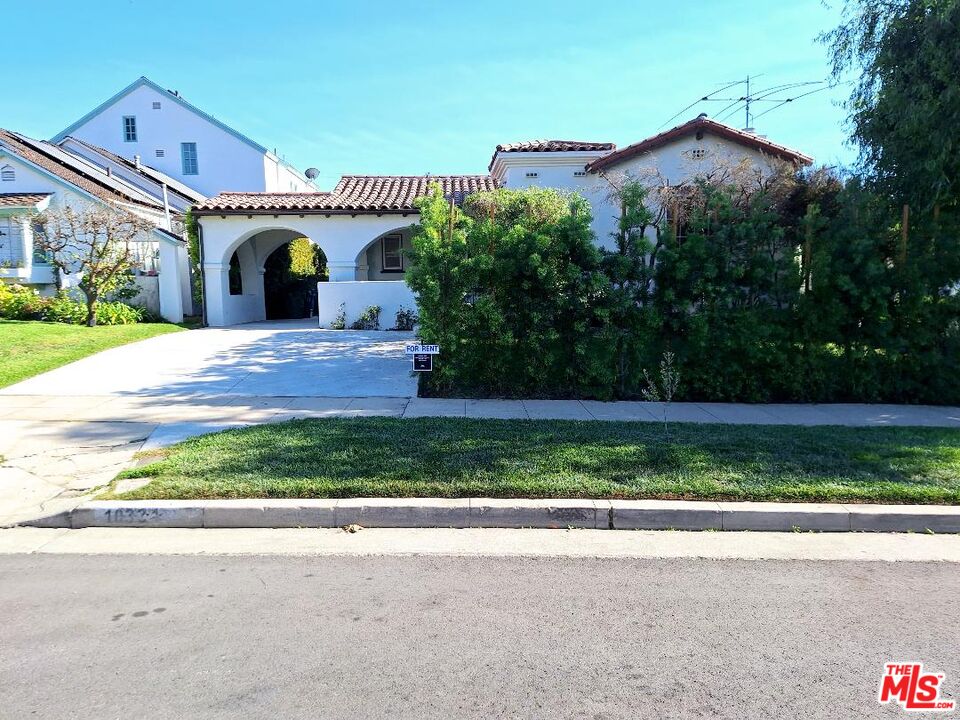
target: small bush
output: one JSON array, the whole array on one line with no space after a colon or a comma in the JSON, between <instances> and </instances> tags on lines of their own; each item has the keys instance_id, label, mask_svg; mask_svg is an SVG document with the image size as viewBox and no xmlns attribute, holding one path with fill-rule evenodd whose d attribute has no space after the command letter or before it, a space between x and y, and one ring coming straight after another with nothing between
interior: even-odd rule
<instances>
[{"instance_id":1,"label":"small bush","mask_svg":"<svg viewBox=\"0 0 960 720\"><path fill-rule=\"evenodd\" d=\"M87 311L85 303L73 299L65 292L61 292L54 296L42 296L34 289L18 285L8 285L0 282L0 318L16 320L36 320L69 324L85 324ZM144 309L127 305L121 302L100 302L97 307L97 324L108 325L132 324L142 322L148 316Z\"/></svg>"},{"instance_id":2,"label":"small bush","mask_svg":"<svg viewBox=\"0 0 960 720\"><path fill-rule=\"evenodd\" d=\"M50 299L39 294L37 290L16 284L10 285L0 282L0 318L16 320L42 320Z\"/></svg>"},{"instance_id":3,"label":"small bush","mask_svg":"<svg viewBox=\"0 0 960 720\"><path fill-rule=\"evenodd\" d=\"M120 325L135 324L141 322L144 316L144 312L142 308L130 306L120 302L106 302L98 304L96 311L97 324L102 325Z\"/></svg>"},{"instance_id":4,"label":"small bush","mask_svg":"<svg viewBox=\"0 0 960 720\"><path fill-rule=\"evenodd\" d=\"M51 298L46 308L44 315L42 319L52 322L71 324L84 324L86 321L86 309L85 305L70 298L64 293L58 293L55 297Z\"/></svg>"},{"instance_id":5,"label":"small bush","mask_svg":"<svg viewBox=\"0 0 960 720\"><path fill-rule=\"evenodd\" d=\"M359 317L351 326L351 330L380 330L380 316L382 308L379 306L368 306Z\"/></svg>"},{"instance_id":6,"label":"small bush","mask_svg":"<svg viewBox=\"0 0 960 720\"><path fill-rule=\"evenodd\" d=\"M399 331L412 331L419 320L415 310L402 307L400 307L396 314L396 323L393 329Z\"/></svg>"},{"instance_id":7,"label":"small bush","mask_svg":"<svg viewBox=\"0 0 960 720\"><path fill-rule=\"evenodd\" d=\"M337 315L331 324L330 328L334 330L342 330L346 329L346 320L345 305L344 303L340 303Z\"/></svg>"}]
</instances>

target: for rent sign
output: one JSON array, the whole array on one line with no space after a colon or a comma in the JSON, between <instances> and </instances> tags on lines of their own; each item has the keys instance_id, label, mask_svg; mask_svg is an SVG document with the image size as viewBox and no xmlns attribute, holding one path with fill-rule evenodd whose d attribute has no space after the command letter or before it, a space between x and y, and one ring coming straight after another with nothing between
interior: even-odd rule
<instances>
[{"instance_id":1,"label":"for rent sign","mask_svg":"<svg viewBox=\"0 0 960 720\"><path fill-rule=\"evenodd\" d=\"M423 344L407 344L405 347L405 355L419 355L423 354L430 355L435 355L440 354L440 350L439 345Z\"/></svg>"}]
</instances>

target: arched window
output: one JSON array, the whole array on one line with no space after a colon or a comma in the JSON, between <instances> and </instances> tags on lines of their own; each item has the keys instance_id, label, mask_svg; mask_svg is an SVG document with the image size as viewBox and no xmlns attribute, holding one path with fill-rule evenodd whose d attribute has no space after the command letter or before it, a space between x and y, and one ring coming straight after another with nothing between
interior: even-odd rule
<instances>
[{"instance_id":1,"label":"arched window","mask_svg":"<svg viewBox=\"0 0 960 720\"><path fill-rule=\"evenodd\" d=\"M230 261L228 276L229 284L229 295L243 295L242 276L241 266L239 258L236 252L234 252Z\"/></svg>"},{"instance_id":2,"label":"arched window","mask_svg":"<svg viewBox=\"0 0 960 720\"><path fill-rule=\"evenodd\" d=\"M4 165L0 170L0 181L9 182L15 181L16 177L14 168L9 165Z\"/></svg>"}]
</instances>

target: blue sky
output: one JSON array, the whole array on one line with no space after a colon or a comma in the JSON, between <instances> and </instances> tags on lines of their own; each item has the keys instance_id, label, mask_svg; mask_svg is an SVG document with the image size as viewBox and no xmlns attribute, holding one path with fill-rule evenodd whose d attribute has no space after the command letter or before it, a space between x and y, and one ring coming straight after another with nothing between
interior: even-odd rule
<instances>
[{"instance_id":1,"label":"blue sky","mask_svg":"<svg viewBox=\"0 0 960 720\"><path fill-rule=\"evenodd\" d=\"M99 0L95 3L45 2L42 17L35 4L17 2L3 11L7 27L38 30L4 34L5 95L0 126L47 139L141 75L180 92L186 99L282 155L297 167L317 166L323 188L345 173L420 174L484 172L496 143L538 138L612 141L622 146L654 134L674 114L727 81L761 73L760 86L826 78L827 54L814 37L838 23L839 11L812 0L778 2L751 0L676 0L672 2L495 0L472 2L251 2L157 2ZM755 121L758 131L830 164L851 162L855 154L845 143L840 87L785 106ZM691 109L667 127L704 111L713 114L724 104L702 104ZM742 126L742 113L729 121Z\"/></svg>"}]
</instances>

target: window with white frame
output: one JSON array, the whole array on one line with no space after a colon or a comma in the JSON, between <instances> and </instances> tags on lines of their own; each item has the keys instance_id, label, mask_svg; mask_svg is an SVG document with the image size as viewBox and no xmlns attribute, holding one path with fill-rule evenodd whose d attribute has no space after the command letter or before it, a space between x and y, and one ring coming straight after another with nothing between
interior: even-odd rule
<instances>
[{"instance_id":1,"label":"window with white frame","mask_svg":"<svg viewBox=\"0 0 960 720\"><path fill-rule=\"evenodd\" d=\"M381 241L382 257L382 270L385 272L403 272L403 257L402 253L403 245L403 239L401 234L393 234L383 237Z\"/></svg>"},{"instance_id":2,"label":"window with white frame","mask_svg":"<svg viewBox=\"0 0 960 720\"><path fill-rule=\"evenodd\" d=\"M9 165L4 165L0 170L0 181L7 182L12 182L16 180L16 176L14 168Z\"/></svg>"},{"instance_id":3,"label":"window with white frame","mask_svg":"<svg viewBox=\"0 0 960 720\"><path fill-rule=\"evenodd\" d=\"M22 267L24 260L23 254L22 223L18 218L7 216L0 216L0 269L18 267Z\"/></svg>"},{"instance_id":4,"label":"window with white frame","mask_svg":"<svg viewBox=\"0 0 960 720\"><path fill-rule=\"evenodd\" d=\"M185 175L198 175L198 165L197 144L194 142L183 142L181 146L182 172Z\"/></svg>"},{"instance_id":5,"label":"window with white frame","mask_svg":"<svg viewBox=\"0 0 960 720\"><path fill-rule=\"evenodd\" d=\"M136 116L123 116L123 138L125 142L137 142L137 131Z\"/></svg>"}]
</instances>

